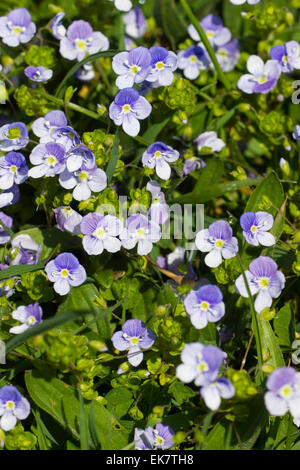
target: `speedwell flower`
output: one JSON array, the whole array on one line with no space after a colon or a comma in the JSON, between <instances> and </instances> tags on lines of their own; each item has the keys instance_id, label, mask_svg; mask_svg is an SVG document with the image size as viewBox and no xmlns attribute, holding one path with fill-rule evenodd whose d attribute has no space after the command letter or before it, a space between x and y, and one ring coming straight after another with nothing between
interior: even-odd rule
<instances>
[{"instance_id":1,"label":"speedwell flower","mask_svg":"<svg viewBox=\"0 0 300 470\"><path fill-rule=\"evenodd\" d=\"M36 136L40 138L40 143L44 143L55 140L51 133L54 129L63 127L67 126L67 119L64 112L59 110L54 110L49 112L43 117L37 119L33 122L32 126L32 130Z\"/></svg>"},{"instance_id":2,"label":"speedwell flower","mask_svg":"<svg viewBox=\"0 0 300 470\"><path fill-rule=\"evenodd\" d=\"M240 224L243 230L243 235L248 243L255 246L261 245L266 246L271 246L275 244L275 239L273 235L267 232L272 228L274 221L273 216L266 212L261 211L257 212L247 212L242 215L240 219Z\"/></svg>"},{"instance_id":3,"label":"speedwell flower","mask_svg":"<svg viewBox=\"0 0 300 470\"><path fill-rule=\"evenodd\" d=\"M291 367L281 367L273 371L269 377L266 384L268 390L264 397L265 404L269 413L274 416L283 416L288 410L295 420L299 420L300 416L300 373Z\"/></svg>"},{"instance_id":4,"label":"speedwell flower","mask_svg":"<svg viewBox=\"0 0 300 470\"><path fill-rule=\"evenodd\" d=\"M66 252L60 254L53 260L52 260L46 264L45 269L47 275L49 280L54 283L54 290L60 295L66 295L70 290L70 286L78 286L84 283L86 279L86 272L83 266L79 264L78 259L71 253Z\"/></svg>"},{"instance_id":5,"label":"speedwell flower","mask_svg":"<svg viewBox=\"0 0 300 470\"><path fill-rule=\"evenodd\" d=\"M127 356L130 364L134 366L138 366L142 362L143 358L143 350L148 349L152 346L156 338L156 336L152 330L146 328L144 323L140 320L136 319L132 319L126 321L122 327L122 331L119 331L113 334L112 339L113 344L116 349L120 351L128 350Z\"/></svg>"},{"instance_id":6,"label":"speedwell flower","mask_svg":"<svg viewBox=\"0 0 300 470\"><path fill-rule=\"evenodd\" d=\"M235 395L235 390L233 385L228 379L223 377L220 377L206 385L201 388L200 393L207 407L213 411L218 409L221 403L221 398L227 399L231 398Z\"/></svg>"},{"instance_id":7,"label":"speedwell flower","mask_svg":"<svg viewBox=\"0 0 300 470\"><path fill-rule=\"evenodd\" d=\"M275 46L270 49L270 55L271 59L276 60L280 63L281 68L284 73L289 73L296 69L300 69L300 44L296 41L289 41L283 45L279 45Z\"/></svg>"},{"instance_id":8,"label":"speedwell flower","mask_svg":"<svg viewBox=\"0 0 300 470\"><path fill-rule=\"evenodd\" d=\"M61 40L66 34L66 29L62 22L63 18L65 17L65 13L63 12L59 12L52 20L50 23L49 27L52 33L55 38Z\"/></svg>"},{"instance_id":9,"label":"speedwell flower","mask_svg":"<svg viewBox=\"0 0 300 470\"><path fill-rule=\"evenodd\" d=\"M12 318L22 323L20 325L10 328L9 332L14 334L18 334L22 333L28 329L42 322L43 312L41 306L37 303L33 303L35 304L30 304L26 306L20 306L12 312Z\"/></svg>"},{"instance_id":10,"label":"speedwell flower","mask_svg":"<svg viewBox=\"0 0 300 470\"><path fill-rule=\"evenodd\" d=\"M4 191L0 194L0 208L1 208L14 204L18 202L20 198L20 191L18 186L16 185L15 185L10 188Z\"/></svg>"},{"instance_id":11,"label":"speedwell flower","mask_svg":"<svg viewBox=\"0 0 300 470\"><path fill-rule=\"evenodd\" d=\"M239 80L237 85L239 89L248 94L259 93L265 94L271 91L276 85L279 78L281 74L281 68L277 60L268 60L265 65L263 61L259 56L251 55L247 62L247 68L250 74L246 74L242 76Z\"/></svg>"},{"instance_id":12,"label":"speedwell flower","mask_svg":"<svg viewBox=\"0 0 300 470\"><path fill-rule=\"evenodd\" d=\"M89 168L83 165L80 169L74 172L70 172L66 169L60 174L59 178L59 182L63 188L68 189L73 189L73 196L75 200L80 201L86 200L90 198L92 192L99 192L106 188L107 184L107 179L106 175L104 171L97 167Z\"/></svg>"},{"instance_id":13,"label":"speedwell flower","mask_svg":"<svg viewBox=\"0 0 300 470\"><path fill-rule=\"evenodd\" d=\"M178 160L179 156L179 152L171 147L161 142L155 142L149 146L147 150L143 153L142 160L143 166L146 166L150 168L155 168L157 174L161 179L168 180L171 174L171 169L169 164Z\"/></svg>"},{"instance_id":14,"label":"speedwell flower","mask_svg":"<svg viewBox=\"0 0 300 470\"><path fill-rule=\"evenodd\" d=\"M141 8L137 7L133 8L133 9L123 16L123 19L125 27L125 33L134 38L139 38L143 36L147 28L147 23L144 15Z\"/></svg>"},{"instance_id":15,"label":"speedwell flower","mask_svg":"<svg viewBox=\"0 0 300 470\"><path fill-rule=\"evenodd\" d=\"M6 190L10 188L15 184L22 184L28 177L28 169L25 157L20 153L11 151L4 156L0 158L0 189Z\"/></svg>"},{"instance_id":16,"label":"speedwell flower","mask_svg":"<svg viewBox=\"0 0 300 470\"><path fill-rule=\"evenodd\" d=\"M60 174L64 170L66 165L65 150L61 144L53 142L49 142L45 144L40 144L35 147L32 151L29 157L31 163L35 166L28 171L28 177L39 178L44 176L51 177L55 176L56 174Z\"/></svg>"},{"instance_id":17,"label":"speedwell flower","mask_svg":"<svg viewBox=\"0 0 300 470\"><path fill-rule=\"evenodd\" d=\"M203 160L197 157L194 156L189 158L184 161L184 167L183 169L184 175L187 175L193 171L203 168L205 168L206 164Z\"/></svg>"},{"instance_id":18,"label":"speedwell flower","mask_svg":"<svg viewBox=\"0 0 300 470\"><path fill-rule=\"evenodd\" d=\"M187 312L190 316L191 321L194 327L198 329L205 328L210 321L214 323L220 320L225 314L225 305L223 301L223 296L221 290L217 286L206 284L196 290L192 290L184 299L184 305Z\"/></svg>"},{"instance_id":19,"label":"speedwell flower","mask_svg":"<svg viewBox=\"0 0 300 470\"><path fill-rule=\"evenodd\" d=\"M0 150L7 152L14 150L18 150L24 147L28 144L28 132L27 128L25 124L21 122L15 122L10 124L6 124L0 128Z\"/></svg>"},{"instance_id":20,"label":"speedwell flower","mask_svg":"<svg viewBox=\"0 0 300 470\"><path fill-rule=\"evenodd\" d=\"M82 216L69 206L61 206L53 210L56 219L57 227L62 231L68 231L78 235L81 231L80 226L82 220Z\"/></svg>"},{"instance_id":21,"label":"speedwell flower","mask_svg":"<svg viewBox=\"0 0 300 470\"><path fill-rule=\"evenodd\" d=\"M278 298L285 285L285 277L282 272L278 271L277 263L269 257L261 256L251 262L249 266L249 270L244 271L248 283L251 294L252 295L258 294L255 300L254 306L257 313L261 313L266 308L271 306L273 298ZM247 298L248 294L242 274L237 279L235 283L236 290L241 296Z\"/></svg>"},{"instance_id":22,"label":"speedwell flower","mask_svg":"<svg viewBox=\"0 0 300 470\"><path fill-rule=\"evenodd\" d=\"M214 131L209 131L202 133L193 141L196 142L196 143L198 151L200 151L204 148L208 148L212 152L218 152L222 150L225 146L226 145L222 139L218 138L217 133Z\"/></svg>"},{"instance_id":23,"label":"speedwell flower","mask_svg":"<svg viewBox=\"0 0 300 470\"><path fill-rule=\"evenodd\" d=\"M20 234L13 238L11 242L12 249L11 254L10 265L25 264L37 264L42 252L42 245L38 245L28 234Z\"/></svg>"},{"instance_id":24,"label":"speedwell flower","mask_svg":"<svg viewBox=\"0 0 300 470\"><path fill-rule=\"evenodd\" d=\"M32 39L36 31L36 26L31 20L31 16L27 9L23 8L18 8L10 11L8 15L0 17L0 36L2 39L3 43L7 44L8 46L15 47L28 42Z\"/></svg>"},{"instance_id":25,"label":"speedwell flower","mask_svg":"<svg viewBox=\"0 0 300 470\"><path fill-rule=\"evenodd\" d=\"M212 14L207 15L200 23L212 45L221 46L229 42L231 38L231 34L228 28L224 27L223 22L221 18ZM196 29L193 25L188 25L188 32L191 37L194 41L199 42L201 39Z\"/></svg>"},{"instance_id":26,"label":"speedwell flower","mask_svg":"<svg viewBox=\"0 0 300 470\"><path fill-rule=\"evenodd\" d=\"M137 136L140 130L140 125L139 120L145 119L150 115L152 108L151 104L135 90L131 88L123 88L116 96L109 108L109 114L111 118L117 126L122 125L124 132L133 137Z\"/></svg>"},{"instance_id":27,"label":"speedwell flower","mask_svg":"<svg viewBox=\"0 0 300 470\"><path fill-rule=\"evenodd\" d=\"M182 70L184 75L187 79L194 80L198 78L200 71L206 69L209 65L210 62L206 53L204 49L197 45L192 45L188 49L180 51L178 54L178 68Z\"/></svg>"},{"instance_id":28,"label":"speedwell flower","mask_svg":"<svg viewBox=\"0 0 300 470\"><path fill-rule=\"evenodd\" d=\"M126 223L126 227L120 234L120 239L124 248L129 249L133 249L137 244L137 253L142 256L150 253L153 247L153 243L155 243L159 241L161 237L161 231L159 225L154 222L149 220L145 215L141 214L135 214L128 217Z\"/></svg>"},{"instance_id":29,"label":"speedwell flower","mask_svg":"<svg viewBox=\"0 0 300 470\"><path fill-rule=\"evenodd\" d=\"M207 385L216 380L219 372L219 368L227 357L226 353L217 347L212 345L204 346L203 344L194 342L185 345L181 353L182 364L179 365L176 370L176 375L178 379L185 383L194 382L196 386L202 386Z\"/></svg>"},{"instance_id":30,"label":"speedwell flower","mask_svg":"<svg viewBox=\"0 0 300 470\"><path fill-rule=\"evenodd\" d=\"M116 84L119 89L129 88L134 86L134 84L138 84L143 82L147 76L149 72L152 58L150 53L148 49L144 47L136 47L130 51L122 52L115 55L112 62L112 67L115 73L119 75L116 81Z\"/></svg>"},{"instance_id":31,"label":"speedwell flower","mask_svg":"<svg viewBox=\"0 0 300 470\"><path fill-rule=\"evenodd\" d=\"M52 78L53 74L53 71L42 66L37 67L31 66L29 66L25 68L24 73L31 81L38 82L44 82Z\"/></svg>"},{"instance_id":32,"label":"speedwell flower","mask_svg":"<svg viewBox=\"0 0 300 470\"><path fill-rule=\"evenodd\" d=\"M160 86L169 86L173 82L174 78L173 72L177 69L177 57L175 53L164 48L159 46L154 46L149 49L152 58L150 71L146 79L147 81L152 83L156 83Z\"/></svg>"},{"instance_id":33,"label":"speedwell flower","mask_svg":"<svg viewBox=\"0 0 300 470\"><path fill-rule=\"evenodd\" d=\"M76 59L79 61L83 60L87 56L99 52L100 50L104 51L109 49L109 42L107 37L100 32L94 32L90 24L83 20L79 20L73 22L68 28L65 36L60 40L60 52L63 57L70 60Z\"/></svg>"},{"instance_id":34,"label":"speedwell flower","mask_svg":"<svg viewBox=\"0 0 300 470\"><path fill-rule=\"evenodd\" d=\"M82 242L83 242L83 246L86 252L91 255L98 255L102 253L104 249L111 253L115 253L121 249L121 242L117 237L123 229L123 222L117 217L110 215L104 215L94 212L95 213L90 213L83 217L81 224L81 231L84 235Z\"/></svg>"},{"instance_id":35,"label":"speedwell flower","mask_svg":"<svg viewBox=\"0 0 300 470\"><path fill-rule=\"evenodd\" d=\"M2 212L0 212L0 245L5 244L11 239L11 237L3 226L1 222L3 222L4 223L6 227L11 228L13 223L13 221L12 217L9 216Z\"/></svg>"},{"instance_id":36,"label":"speedwell flower","mask_svg":"<svg viewBox=\"0 0 300 470\"><path fill-rule=\"evenodd\" d=\"M166 202L164 193L161 190L161 186L155 181L151 181L147 183L146 188L147 191L151 192L152 198L152 202L148 212L149 217L150 216L151 220L160 225L165 223L168 219L169 215L168 206Z\"/></svg>"},{"instance_id":37,"label":"speedwell flower","mask_svg":"<svg viewBox=\"0 0 300 470\"><path fill-rule=\"evenodd\" d=\"M174 446L173 437L175 433L171 427L164 425L158 422L154 428L147 426L145 430L137 428L135 430L134 436L135 446L135 450L160 450L169 449Z\"/></svg>"},{"instance_id":38,"label":"speedwell flower","mask_svg":"<svg viewBox=\"0 0 300 470\"><path fill-rule=\"evenodd\" d=\"M23 397L16 387L9 385L4 385L0 390L0 428L4 431L8 431L12 430L15 426L18 419L22 420L27 418L30 412L30 405L27 399Z\"/></svg>"},{"instance_id":39,"label":"speedwell flower","mask_svg":"<svg viewBox=\"0 0 300 470\"><path fill-rule=\"evenodd\" d=\"M118 10L123 11L128 11L132 8L132 4L131 0L111 0L109 1L114 1L115 6Z\"/></svg>"},{"instance_id":40,"label":"speedwell flower","mask_svg":"<svg viewBox=\"0 0 300 470\"><path fill-rule=\"evenodd\" d=\"M195 243L198 249L203 252L208 252L204 260L207 266L212 267L216 267L220 265L222 261L222 258L229 259L235 256L238 251L238 243L237 238L232 236L232 230L228 222L220 220L222 221L213 222L208 229L204 229L199 231L196 236Z\"/></svg>"}]
</instances>

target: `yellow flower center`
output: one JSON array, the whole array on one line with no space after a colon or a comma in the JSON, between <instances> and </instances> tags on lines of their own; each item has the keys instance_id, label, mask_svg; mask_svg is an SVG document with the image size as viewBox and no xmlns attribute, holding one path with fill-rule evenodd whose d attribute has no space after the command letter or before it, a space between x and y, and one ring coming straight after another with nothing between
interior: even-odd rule
<instances>
[{"instance_id":1,"label":"yellow flower center","mask_svg":"<svg viewBox=\"0 0 300 470\"><path fill-rule=\"evenodd\" d=\"M224 241L221 239L219 239L215 241L215 247L218 248L222 248L224 244Z\"/></svg>"},{"instance_id":2,"label":"yellow flower center","mask_svg":"<svg viewBox=\"0 0 300 470\"><path fill-rule=\"evenodd\" d=\"M34 325L37 321L35 317L34 316L30 316L29 318L28 316L27 323L27 324L31 326L32 325Z\"/></svg>"},{"instance_id":3,"label":"yellow flower center","mask_svg":"<svg viewBox=\"0 0 300 470\"><path fill-rule=\"evenodd\" d=\"M82 181L86 181L88 177L88 173L84 171L82 171L79 176L79 179Z\"/></svg>"},{"instance_id":4,"label":"yellow flower center","mask_svg":"<svg viewBox=\"0 0 300 470\"><path fill-rule=\"evenodd\" d=\"M130 72L135 75L136 74L141 70L141 67L137 66L138 65L134 65L130 67Z\"/></svg>"},{"instance_id":5,"label":"yellow flower center","mask_svg":"<svg viewBox=\"0 0 300 470\"><path fill-rule=\"evenodd\" d=\"M268 287L269 285L269 279L267 278L262 278L259 280L259 284L260 288L264 288L263 289Z\"/></svg>"},{"instance_id":6,"label":"yellow flower center","mask_svg":"<svg viewBox=\"0 0 300 470\"><path fill-rule=\"evenodd\" d=\"M211 39L214 37L214 32L212 31L207 31L206 33L208 38Z\"/></svg>"},{"instance_id":7,"label":"yellow flower center","mask_svg":"<svg viewBox=\"0 0 300 470\"><path fill-rule=\"evenodd\" d=\"M196 63L197 61L197 57L195 55L191 55L189 58L189 61L192 63Z\"/></svg>"},{"instance_id":8,"label":"yellow flower center","mask_svg":"<svg viewBox=\"0 0 300 470\"><path fill-rule=\"evenodd\" d=\"M157 70L161 70L164 69L164 63L161 61L156 63L156 68Z\"/></svg>"},{"instance_id":9,"label":"yellow flower center","mask_svg":"<svg viewBox=\"0 0 300 470\"><path fill-rule=\"evenodd\" d=\"M128 104L126 104L122 106L122 110L124 114L125 112L125 114L130 112L131 110L131 106Z\"/></svg>"},{"instance_id":10,"label":"yellow flower center","mask_svg":"<svg viewBox=\"0 0 300 470\"><path fill-rule=\"evenodd\" d=\"M136 232L138 236L138 237L142 237L145 233L143 229L141 228L140 228L136 230Z\"/></svg>"},{"instance_id":11,"label":"yellow flower center","mask_svg":"<svg viewBox=\"0 0 300 470\"><path fill-rule=\"evenodd\" d=\"M103 238L103 237L105 233L105 232L102 228L98 228L94 233L95 234L97 238Z\"/></svg>"},{"instance_id":12,"label":"yellow flower center","mask_svg":"<svg viewBox=\"0 0 300 470\"><path fill-rule=\"evenodd\" d=\"M76 45L77 49L82 51L86 49L86 42L83 40L76 40Z\"/></svg>"},{"instance_id":13,"label":"yellow flower center","mask_svg":"<svg viewBox=\"0 0 300 470\"><path fill-rule=\"evenodd\" d=\"M265 76L261 76L263 77L259 77L258 82L259 84L263 84L267 82L268 80L269 79Z\"/></svg>"},{"instance_id":14,"label":"yellow flower center","mask_svg":"<svg viewBox=\"0 0 300 470\"><path fill-rule=\"evenodd\" d=\"M14 26L12 30L13 34L18 35L20 35L21 31L21 27L17 26Z\"/></svg>"},{"instance_id":15,"label":"yellow flower center","mask_svg":"<svg viewBox=\"0 0 300 470\"><path fill-rule=\"evenodd\" d=\"M13 174L14 173L17 171L17 166L13 165L11 165L10 170Z\"/></svg>"},{"instance_id":16,"label":"yellow flower center","mask_svg":"<svg viewBox=\"0 0 300 470\"><path fill-rule=\"evenodd\" d=\"M156 439L156 444L160 446L164 445L165 441L161 436L157 436Z\"/></svg>"},{"instance_id":17,"label":"yellow flower center","mask_svg":"<svg viewBox=\"0 0 300 470\"><path fill-rule=\"evenodd\" d=\"M12 401L7 401L6 404L6 408L9 410L14 410L15 408L15 403Z\"/></svg>"},{"instance_id":18,"label":"yellow flower center","mask_svg":"<svg viewBox=\"0 0 300 470\"><path fill-rule=\"evenodd\" d=\"M137 345L139 343L139 339L137 337L133 337L130 339L130 343L133 345Z\"/></svg>"},{"instance_id":19,"label":"yellow flower center","mask_svg":"<svg viewBox=\"0 0 300 470\"><path fill-rule=\"evenodd\" d=\"M250 230L251 230L252 233L256 233L257 231L257 227L254 225L252 225Z\"/></svg>"},{"instance_id":20,"label":"yellow flower center","mask_svg":"<svg viewBox=\"0 0 300 470\"><path fill-rule=\"evenodd\" d=\"M285 64L289 63L288 62L288 57L287 56L283 56L282 58L282 62Z\"/></svg>"},{"instance_id":21,"label":"yellow flower center","mask_svg":"<svg viewBox=\"0 0 300 470\"><path fill-rule=\"evenodd\" d=\"M292 389L290 385L285 385L280 389L279 394L284 398L289 398L292 394Z\"/></svg>"},{"instance_id":22,"label":"yellow flower center","mask_svg":"<svg viewBox=\"0 0 300 470\"><path fill-rule=\"evenodd\" d=\"M49 167L54 167L57 162L57 160L53 155L49 155L47 158L47 163Z\"/></svg>"},{"instance_id":23,"label":"yellow flower center","mask_svg":"<svg viewBox=\"0 0 300 470\"><path fill-rule=\"evenodd\" d=\"M202 301L200 305L201 309L206 310L209 308L210 304L208 302L204 301Z\"/></svg>"},{"instance_id":24,"label":"yellow flower center","mask_svg":"<svg viewBox=\"0 0 300 470\"><path fill-rule=\"evenodd\" d=\"M154 154L154 157L158 159L159 158L160 158L162 154L161 153L160 151L156 151Z\"/></svg>"},{"instance_id":25,"label":"yellow flower center","mask_svg":"<svg viewBox=\"0 0 300 470\"><path fill-rule=\"evenodd\" d=\"M220 48L217 53L218 53L219 56L223 57L227 57L228 55L228 51L226 49Z\"/></svg>"},{"instance_id":26,"label":"yellow flower center","mask_svg":"<svg viewBox=\"0 0 300 470\"><path fill-rule=\"evenodd\" d=\"M202 361L204 362L200 362L198 366L198 370L201 372L204 372L208 370L208 364L207 366L206 362Z\"/></svg>"},{"instance_id":27,"label":"yellow flower center","mask_svg":"<svg viewBox=\"0 0 300 470\"><path fill-rule=\"evenodd\" d=\"M69 270L65 268L66 269L62 269L61 271L61 275L64 277L68 277L69 275Z\"/></svg>"}]
</instances>

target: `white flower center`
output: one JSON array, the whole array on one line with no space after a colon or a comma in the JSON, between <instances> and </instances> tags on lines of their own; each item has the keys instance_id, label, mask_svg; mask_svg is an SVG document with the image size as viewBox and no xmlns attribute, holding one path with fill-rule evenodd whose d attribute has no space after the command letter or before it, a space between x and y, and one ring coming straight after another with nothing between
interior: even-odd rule
<instances>
[{"instance_id":1,"label":"white flower center","mask_svg":"<svg viewBox=\"0 0 300 470\"><path fill-rule=\"evenodd\" d=\"M79 39L75 39L75 44L77 48L79 51L83 51L86 50L87 45L85 40Z\"/></svg>"},{"instance_id":2,"label":"white flower center","mask_svg":"<svg viewBox=\"0 0 300 470\"><path fill-rule=\"evenodd\" d=\"M56 165L57 161L56 157L52 155L46 155L45 157L47 164L50 168L52 168Z\"/></svg>"},{"instance_id":3,"label":"white flower center","mask_svg":"<svg viewBox=\"0 0 300 470\"><path fill-rule=\"evenodd\" d=\"M259 287L262 289L268 289L269 283L269 278L265 277L261 277L260 279L259 277Z\"/></svg>"},{"instance_id":4,"label":"white flower center","mask_svg":"<svg viewBox=\"0 0 300 470\"><path fill-rule=\"evenodd\" d=\"M159 70L159 71L164 69L165 65L162 61L160 61L156 63L155 66L156 69Z\"/></svg>"},{"instance_id":5,"label":"white flower center","mask_svg":"<svg viewBox=\"0 0 300 470\"><path fill-rule=\"evenodd\" d=\"M126 114L132 111L131 106L128 104L126 104L122 106L122 111L125 115Z\"/></svg>"},{"instance_id":6,"label":"white flower center","mask_svg":"<svg viewBox=\"0 0 300 470\"><path fill-rule=\"evenodd\" d=\"M26 322L27 324L27 325L31 326L35 324L37 321L35 317L31 315L31 316L28 317Z\"/></svg>"},{"instance_id":7,"label":"white flower center","mask_svg":"<svg viewBox=\"0 0 300 470\"><path fill-rule=\"evenodd\" d=\"M214 243L215 247L216 248L222 249L220 248L222 248L224 244L224 240L220 239L217 239L217 241L216 239Z\"/></svg>"},{"instance_id":8,"label":"white flower center","mask_svg":"<svg viewBox=\"0 0 300 470\"><path fill-rule=\"evenodd\" d=\"M7 410L12 411L15 409L15 405L14 401L10 400L8 400L5 405L5 406Z\"/></svg>"},{"instance_id":9,"label":"white flower center","mask_svg":"<svg viewBox=\"0 0 300 470\"><path fill-rule=\"evenodd\" d=\"M285 385L278 391L279 395L286 399L290 398L292 394L292 387L288 384L286 385Z\"/></svg>"}]
</instances>

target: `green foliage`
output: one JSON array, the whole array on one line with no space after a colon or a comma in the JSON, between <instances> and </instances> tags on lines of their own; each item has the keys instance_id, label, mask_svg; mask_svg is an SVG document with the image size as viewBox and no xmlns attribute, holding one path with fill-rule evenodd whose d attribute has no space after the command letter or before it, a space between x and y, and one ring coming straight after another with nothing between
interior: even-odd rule
<instances>
[{"instance_id":1,"label":"green foliage","mask_svg":"<svg viewBox=\"0 0 300 470\"><path fill-rule=\"evenodd\" d=\"M31 45L27 51L24 57L26 64L37 67L38 66L42 66L48 69L54 69L57 64L56 52L55 48L48 46L43 46Z\"/></svg>"}]
</instances>

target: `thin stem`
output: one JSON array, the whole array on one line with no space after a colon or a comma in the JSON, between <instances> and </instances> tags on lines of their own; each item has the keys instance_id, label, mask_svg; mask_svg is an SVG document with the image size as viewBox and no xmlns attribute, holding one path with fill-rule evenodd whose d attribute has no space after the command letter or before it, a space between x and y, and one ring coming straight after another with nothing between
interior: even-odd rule
<instances>
[{"instance_id":1,"label":"thin stem","mask_svg":"<svg viewBox=\"0 0 300 470\"><path fill-rule=\"evenodd\" d=\"M180 0L182 6L186 14L198 33L208 53L215 68L217 74L220 80L228 91L232 88L224 73L221 68L219 64L212 46L209 41L206 34L193 12L188 4L187 0Z\"/></svg>"},{"instance_id":2,"label":"thin stem","mask_svg":"<svg viewBox=\"0 0 300 470\"><path fill-rule=\"evenodd\" d=\"M261 374L261 368L263 364L263 358L262 351L261 338L260 338L258 322L257 318L257 314L254 307L253 297L252 297L248 282L245 274L241 259L239 254L237 254L237 258L240 265L245 286L247 291L250 309L252 314L252 316L253 332L255 337L256 345L258 360L258 364L260 369L259 374Z\"/></svg>"}]
</instances>

